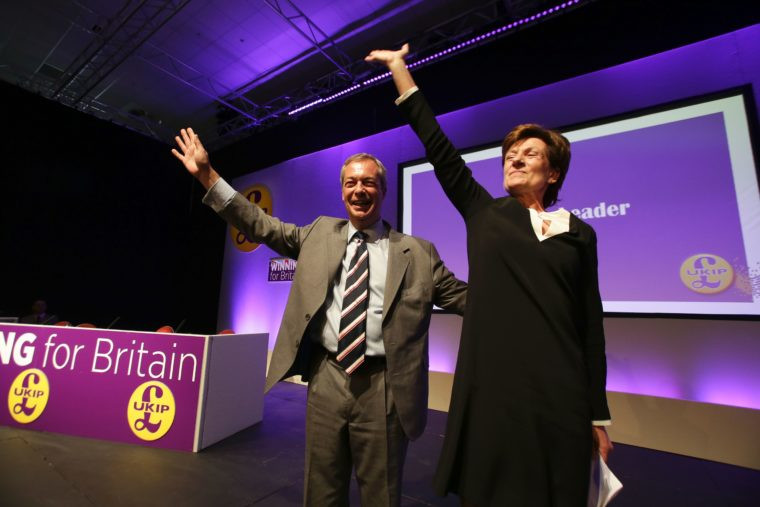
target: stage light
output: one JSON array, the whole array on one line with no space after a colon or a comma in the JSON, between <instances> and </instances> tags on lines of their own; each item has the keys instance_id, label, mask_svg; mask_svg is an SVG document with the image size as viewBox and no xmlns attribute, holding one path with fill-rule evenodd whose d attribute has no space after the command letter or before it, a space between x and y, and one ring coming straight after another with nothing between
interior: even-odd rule
<instances>
[{"instance_id":1,"label":"stage light","mask_svg":"<svg viewBox=\"0 0 760 507\"><path fill-rule=\"evenodd\" d=\"M459 43L418 60L406 63L408 68L414 68L473 45L484 41L502 33L515 29L520 26L539 20L549 14L552 14L568 7L578 4L581 0L572 0L545 10L535 14L510 23ZM341 91L291 110L287 115L291 116L320 104L330 101L352 92L361 87L365 87L391 77L391 72L383 72L383 73L353 85Z\"/></svg>"},{"instance_id":2,"label":"stage light","mask_svg":"<svg viewBox=\"0 0 760 507\"><path fill-rule=\"evenodd\" d=\"M315 105L323 102L323 98L322 100L321 98L302 106L295 109L289 112L288 115L292 115L307 109L310 108Z\"/></svg>"}]
</instances>

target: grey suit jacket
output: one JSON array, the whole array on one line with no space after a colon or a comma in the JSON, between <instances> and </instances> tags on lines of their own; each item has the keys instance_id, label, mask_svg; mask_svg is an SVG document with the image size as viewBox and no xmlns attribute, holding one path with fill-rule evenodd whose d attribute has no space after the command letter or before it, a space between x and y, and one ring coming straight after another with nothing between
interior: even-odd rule
<instances>
[{"instance_id":1,"label":"grey suit jacket","mask_svg":"<svg viewBox=\"0 0 760 507\"><path fill-rule=\"evenodd\" d=\"M430 242L400 233L391 229L389 235L389 256L384 296L382 330L386 357L388 380L403 429L411 440L422 434L426 422L428 395L428 330L433 304L460 314L464 312L467 284L456 279L442 262L435 248ZM347 245L347 220L321 216L308 226L288 224L268 215L238 193L233 200L216 210L222 217L254 241L264 243L281 255L296 259L298 264L267 375L266 390L282 379L294 375L301 375L304 380L308 380L310 364L311 333L319 333L324 322L324 305L328 292L332 287Z\"/></svg>"}]
</instances>

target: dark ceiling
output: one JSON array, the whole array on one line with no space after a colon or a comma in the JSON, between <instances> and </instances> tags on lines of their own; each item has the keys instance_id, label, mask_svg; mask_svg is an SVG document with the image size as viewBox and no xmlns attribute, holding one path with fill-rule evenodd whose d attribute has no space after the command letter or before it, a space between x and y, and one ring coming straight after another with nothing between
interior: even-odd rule
<instances>
[{"instance_id":1,"label":"dark ceiling","mask_svg":"<svg viewBox=\"0 0 760 507\"><path fill-rule=\"evenodd\" d=\"M739 1L569 0L261 0L37 0L0 3L0 79L82 111L168 142L180 127L193 124L213 150L286 121L308 117L315 110L373 87L365 82L382 71L361 61L368 50L411 41L418 60L519 20L521 24L446 55L452 57L478 46L477 55L503 51L507 39L539 46L547 58L563 54L563 61L552 61L551 79L566 77L563 67L570 65L576 74L597 66L666 49L757 22L759 2ZM540 72L532 71L533 80L517 80L524 85L541 85ZM358 89L333 100L330 96L353 87ZM512 84L498 89L501 95L516 91ZM469 59L468 73L483 71ZM593 38L593 50L583 45L585 37ZM534 39L520 39L523 33L533 31ZM319 101L317 106L298 112L303 106ZM454 97L453 105L467 98ZM516 64L504 60L505 69ZM499 60L492 54L486 61Z\"/></svg>"},{"instance_id":2,"label":"dark ceiling","mask_svg":"<svg viewBox=\"0 0 760 507\"><path fill-rule=\"evenodd\" d=\"M476 30L498 21L523 17L554 3L541 0L173 0L38 0L1 3L0 78L50 99L166 141L179 127L193 123L211 145L222 146L247 131L261 129L288 117L295 108L354 85L377 71L361 61L369 49L416 37L429 48L449 46Z\"/></svg>"}]
</instances>

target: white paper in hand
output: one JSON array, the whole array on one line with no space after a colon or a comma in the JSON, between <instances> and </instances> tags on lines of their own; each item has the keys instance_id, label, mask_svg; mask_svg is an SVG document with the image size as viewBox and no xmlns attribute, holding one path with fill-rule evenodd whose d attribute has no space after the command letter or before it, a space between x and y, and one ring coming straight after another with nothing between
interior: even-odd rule
<instances>
[{"instance_id":1,"label":"white paper in hand","mask_svg":"<svg viewBox=\"0 0 760 507\"><path fill-rule=\"evenodd\" d=\"M610 470L602 459L600 455L597 454L596 458L592 460L588 498L587 507L605 507L620 491L624 487L618 479Z\"/></svg>"}]
</instances>

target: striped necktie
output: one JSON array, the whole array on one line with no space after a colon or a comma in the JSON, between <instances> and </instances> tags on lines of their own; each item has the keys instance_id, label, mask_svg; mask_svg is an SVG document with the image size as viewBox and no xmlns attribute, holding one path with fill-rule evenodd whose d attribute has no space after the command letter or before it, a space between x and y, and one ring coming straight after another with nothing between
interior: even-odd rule
<instances>
[{"instance_id":1,"label":"striped necktie","mask_svg":"<svg viewBox=\"0 0 760 507\"><path fill-rule=\"evenodd\" d=\"M339 364L350 375L363 363L366 347L366 320L369 292L369 259L366 244L366 234L358 230L351 239L358 242L356 251L350 263L348 272L346 277L339 331L337 360Z\"/></svg>"}]
</instances>

